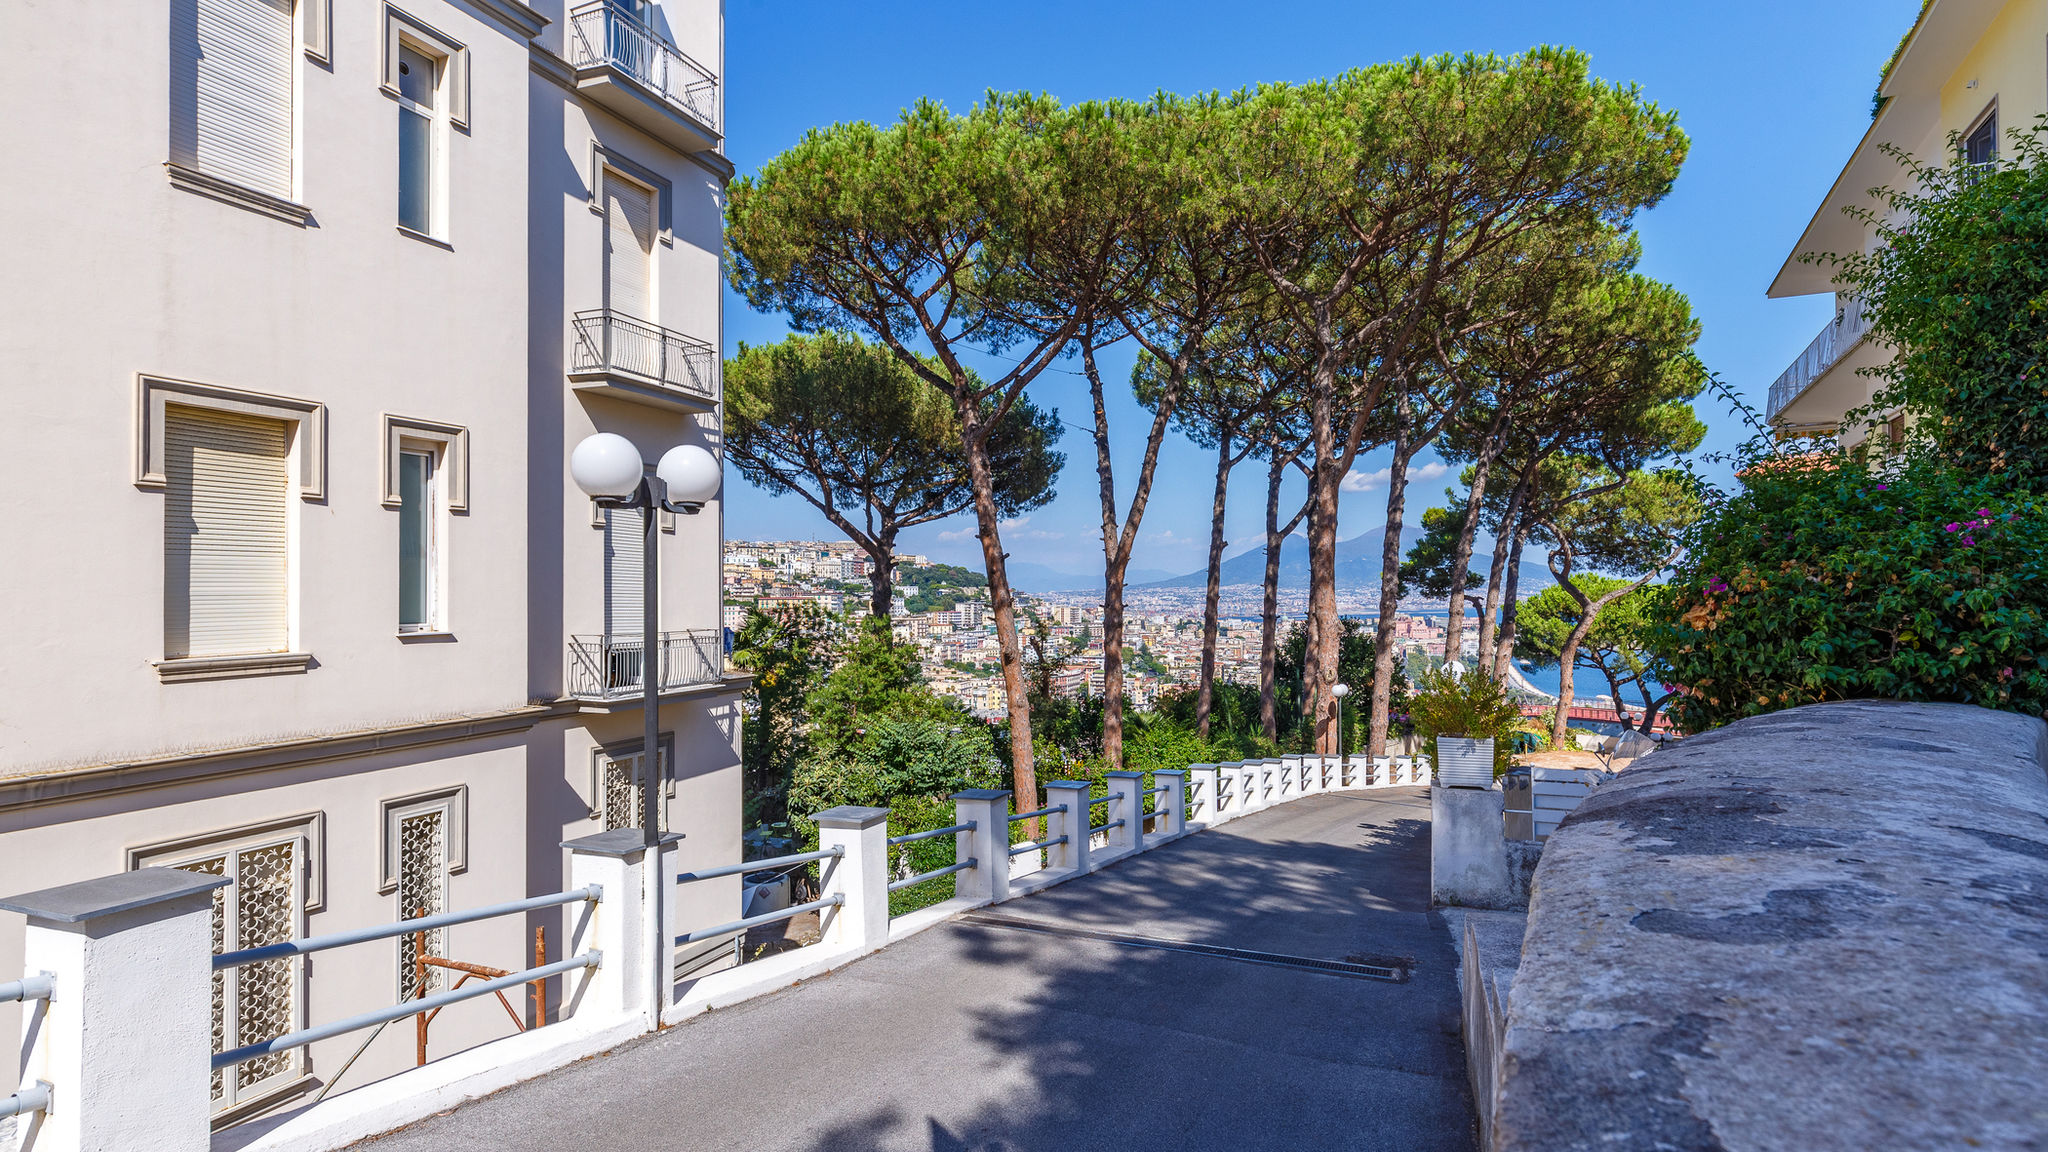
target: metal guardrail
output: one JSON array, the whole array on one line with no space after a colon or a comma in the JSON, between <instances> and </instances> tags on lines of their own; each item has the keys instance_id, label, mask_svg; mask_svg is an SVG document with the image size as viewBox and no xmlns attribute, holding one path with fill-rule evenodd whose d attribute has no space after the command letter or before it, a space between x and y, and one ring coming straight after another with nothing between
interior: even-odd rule
<instances>
[{"instance_id":1,"label":"metal guardrail","mask_svg":"<svg viewBox=\"0 0 2048 1152\"><path fill-rule=\"evenodd\" d=\"M831 848L693 871L679 874L676 879L679 884L803 864L813 861L842 858L844 854L844 846L836 845Z\"/></svg>"},{"instance_id":2,"label":"metal guardrail","mask_svg":"<svg viewBox=\"0 0 2048 1152\"><path fill-rule=\"evenodd\" d=\"M976 831L978 823L970 821L963 823L927 831L914 833L888 838L887 844L892 847L913 842L936 838L945 835Z\"/></svg>"},{"instance_id":3,"label":"metal guardrail","mask_svg":"<svg viewBox=\"0 0 2048 1152\"><path fill-rule=\"evenodd\" d=\"M1115 828L1122 827L1127 823L1126 819L1120 818L1116 820L1108 822L1101 826L1091 827L1089 831L1091 835L1099 833L1103 833Z\"/></svg>"},{"instance_id":4,"label":"metal guardrail","mask_svg":"<svg viewBox=\"0 0 2048 1152\"><path fill-rule=\"evenodd\" d=\"M1065 813L1068 809L1068 805L1062 804L1028 812L1015 814L1008 817L1009 823L1015 823L1030 819L1048 816L1057 813Z\"/></svg>"},{"instance_id":5,"label":"metal guardrail","mask_svg":"<svg viewBox=\"0 0 2048 1152\"><path fill-rule=\"evenodd\" d=\"M54 985L53 977L47 974L26 977L21 980L0 984L0 1003L39 999L47 999L51 996Z\"/></svg>"},{"instance_id":6,"label":"metal guardrail","mask_svg":"<svg viewBox=\"0 0 2048 1152\"><path fill-rule=\"evenodd\" d=\"M326 1024L281 1035L275 1038L212 1056L211 1068L220 1070L254 1058L307 1045L324 1039L436 1009L454 1003L507 990L580 968L597 967L602 961L602 951L592 950L564 960L531 968L477 984L403 1002L391 1007L359 1014Z\"/></svg>"},{"instance_id":7,"label":"metal guardrail","mask_svg":"<svg viewBox=\"0 0 2048 1152\"><path fill-rule=\"evenodd\" d=\"M1029 842L1011 847L1008 851L1009 855L1013 857L1033 851L1045 850L1069 842L1068 835L1063 835L1057 838L1035 842Z\"/></svg>"},{"instance_id":8,"label":"metal guardrail","mask_svg":"<svg viewBox=\"0 0 2048 1152\"><path fill-rule=\"evenodd\" d=\"M948 875L978 867L978 857L970 859L891 882L887 885L889 892L913 886Z\"/></svg>"},{"instance_id":9,"label":"metal guardrail","mask_svg":"<svg viewBox=\"0 0 2048 1152\"><path fill-rule=\"evenodd\" d=\"M719 363L715 348L708 343L611 309L577 311L572 318L576 337L572 373L609 372L636 377L715 402L720 390Z\"/></svg>"},{"instance_id":10,"label":"metal guardrail","mask_svg":"<svg viewBox=\"0 0 2048 1152\"><path fill-rule=\"evenodd\" d=\"M1144 795L1148 796L1165 794L1171 791L1171 786L1159 786L1145 792Z\"/></svg>"},{"instance_id":11,"label":"metal guardrail","mask_svg":"<svg viewBox=\"0 0 2048 1152\"><path fill-rule=\"evenodd\" d=\"M52 1087L49 1083L40 1081L33 1085L25 1086L17 1092L0 1100L0 1119L37 1111L47 1111L51 1103Z\"/></svg>"},{"instance_id":12,"label":"metal guardrail","mask_svg":"<svg viewBox=\"0 0 2048 1152\"><path fill-rule=\"evenodd\" d=\"M599 2L570 12L569 63L579 69L598 66L612 66L715 131L719 131L718 81L711 71L676 49L628 10L612 2Z\"/></svg>"},{"instance_id":13,"label":"metal guardrail","mask_svg":"<svg viewBox=\"0 0 2048 1152\"><path fill-rule=\"evenodd\" d=\"M602 888L596 884L586 887L463 911L437 914L367 928L350 930L220 954L212 957L212 969L218 971L258 962L305 954L358 943L400 937L427 930L576 902L602 900ZM408 1009L402 1016L418 1009Z\"/></svg>"},{"instance_id":14,"label":"metal guardrail","mask_svg":"<svg viewBox=\"0 0 2048 1152\"><path fill-rule=\"evenodd\" d=\"M1112 792L1104 796L1091 798L1087 802L1087 806L1092 808L1094 805L1107 803L1113 800L1117 800L1123 798L1121 793Z\"/></svg>"},{"instance_id":15,"label":"metal guardrail","mask_svg":"<svg viewBox=\"0 0 2048 1152\"><path fill-rule=\"evenodd\" d=\"M1861 298L1851 297L1770 387L1765 418L1772 422L1816 381L1862 341L1868 330L1868 317Z\"/></svg>"},{"instance_id":16,"label":"metal guardrail","mask_svg":"<svg viewBox=\"0 0 2048 1152\"><path fill-rule=\"evenodd\" d=\"M602 700L637 698L642 692L646 645L640 636L578 635L570 636L567 695L575 699ZM723 646L722 629L697 629L661 633L659 639L659 688L665 690L715 682L723 672Z\"/></svg>"},{"instance_id":17,"label":"metal guardrail","mask_svg":"<svg viewBox=\"0 0 2048 1152\"><path fill-rule=\"evenodd\" d=\"M675 937L675 944L680 945L743 931L756 926L793 918L802 914L844 904L845 898L843 894L835 893L818 900L792 906L772 912L682 934Z\"/></svg>"}]
</instances>

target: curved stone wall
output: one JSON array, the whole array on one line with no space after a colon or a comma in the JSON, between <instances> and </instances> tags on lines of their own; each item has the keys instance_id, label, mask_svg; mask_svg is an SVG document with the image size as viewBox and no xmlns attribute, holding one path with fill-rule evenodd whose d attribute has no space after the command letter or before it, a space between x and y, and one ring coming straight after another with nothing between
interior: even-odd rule
<instances>
[{"instance_id":1,"label":"curved stone wall","mask_svg":"<svg viewBox=\"0 0 2048 1152\"><path fill-rule=\"evenodd\" d=\"M2048 727L2036 719L1964 706L1847 702L1809 706L1741 722L1659 752L1597 791L1550 838L1537 870L1519 971L1513 976L1493 1132L1498 1150L1796 1149L1800 1150L2048 1148Z\"/></svg>"}]
</instances>

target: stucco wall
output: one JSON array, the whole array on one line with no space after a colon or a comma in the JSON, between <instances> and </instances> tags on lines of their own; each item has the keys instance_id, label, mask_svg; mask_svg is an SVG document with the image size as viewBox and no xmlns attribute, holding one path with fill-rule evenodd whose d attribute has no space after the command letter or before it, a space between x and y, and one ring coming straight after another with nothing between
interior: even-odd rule
<instances>
[{"instance_id":1,"label":"stucco wall","mask_svg":"<svg viewBox=\"0 0 2048 1152\"><path fill-rule=\"evenodd\" d=\"M1507 1150L1830 1149L2039 1148L2048 1118L2039 1080L2048 1063L2048 728L2040 720L1963 706L1848 702L1809 706L1741 722L1657 753L1593 794L1548 841L1538 871L1506 1032L1495 1147Z\"/></svg>"}]
</instances>

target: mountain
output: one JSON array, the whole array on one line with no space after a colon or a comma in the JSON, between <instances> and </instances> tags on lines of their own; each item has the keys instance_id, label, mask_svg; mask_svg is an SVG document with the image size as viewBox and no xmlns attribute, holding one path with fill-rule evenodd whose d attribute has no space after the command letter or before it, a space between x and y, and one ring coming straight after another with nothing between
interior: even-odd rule
<instances>
[{"instance_id":1,"label":"mountain","mask_svg":"<svg viewBox=\"0 0 2048 1152\"><path fill-rule=\"evenodd\" d=\"M1378 588L1386 528L1382 527L1337 543L1336 577L1339 589L1369 591ZM1281 590L1302 591L1308 587L1309 548L1306 539L1292 535L1282 543L1279 574ZM1221 584L1260 584L1264 581L1265 551L1264 544L1225 559L1220 572ZM1524 560L1521 570L1520 589L1525 594L1553 582L1545 564ZM1145 588L1203 588L1207 581L1206 569L1141 586ZM1400 548L1404 556L1423 533L1416 526L1402 526ZM1470 569L1483 577L1493 561L1490 554L1474 552Z\"/></svg>"},{"instance_id":2,"label":"mountain","mask_svg":"<svg viewBox=\"0 0 2048 1152\"><path fill-rule=\"evenodd\" d=\"M1101 570L1086 574L1062 571L1038 563L1013 561L1006 566L1012 586L1018 591L1038 593L1071 591L1100 592L1105 587ZM1169 578L1172 574L1167 570L1127 569L1126 586L1135 586Z\"/></svg>"}]
</instances>

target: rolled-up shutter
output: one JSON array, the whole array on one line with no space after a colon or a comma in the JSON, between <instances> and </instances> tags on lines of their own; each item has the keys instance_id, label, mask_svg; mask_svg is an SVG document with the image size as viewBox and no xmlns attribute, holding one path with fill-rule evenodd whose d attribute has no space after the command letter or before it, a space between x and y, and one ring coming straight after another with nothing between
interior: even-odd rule
<instances>
[{"instance_id":1,"label":"rolled-up shutter","mask_svg":"<svg viewBox=\"0 0 2048 1152\"><path fill-rule=\"evenodd\" d=\"M651 282L651 256L654 234L652 196L648 190L607 170L604 175L607 228L607 307L616 312L649 321L654 320Z\"/></svg>"},{"instance_id":2,"label":"rolled-up shutter","mask_svg":"<svg viewBox=\"0 0 2048 1152\"><path fill-rule=\"evenodd\" d=\"M637 639L643 634L644 530L641 516L637 511L608 509L605 513L605 629L608 636L617 639Z\"/></svg>"},{"instance_id":3,"label":"rolled-up shutter","mask_svg":"<svg viewBox=\"0 0 2048 1152\"><path fill-rule=\"evenodd\" d=\"M174 162L283 199L292 196L293 0L171 0L171 157Z\"/></svg>"},{"instance_id":4,"label":"rolled-up shutter","mask_svg":"<svg viewBox=\"0 0 2048 1152\"><path fill-rule=\"evenodd\" d=\"M289 430L284 422L242 414L171 406L165 413L165 656L171 658L280 651L287 648L288 460Z\"/></svg>"}]
</instances>

